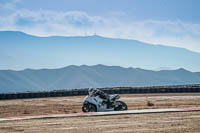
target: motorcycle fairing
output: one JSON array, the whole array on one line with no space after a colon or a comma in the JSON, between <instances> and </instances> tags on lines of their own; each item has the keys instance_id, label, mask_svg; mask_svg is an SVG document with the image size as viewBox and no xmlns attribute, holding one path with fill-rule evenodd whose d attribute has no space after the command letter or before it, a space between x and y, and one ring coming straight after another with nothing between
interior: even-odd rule
<instances>
[{"instance_id":1,"label":"motorcycle fairing","mask_svg":"<svg viewBox=\"0 0 200 133\"><path fill-rule=\"evenodd\" d=\"M107 105L103 102L103 98L102 100L99 96L91 96L93 97L89 96L86 96L83 102L87 102L92 104L96 106L98 112L101 111L112 111L115 109L113 108L109 108L108 110Z\"/></svg>"}]
</instances>

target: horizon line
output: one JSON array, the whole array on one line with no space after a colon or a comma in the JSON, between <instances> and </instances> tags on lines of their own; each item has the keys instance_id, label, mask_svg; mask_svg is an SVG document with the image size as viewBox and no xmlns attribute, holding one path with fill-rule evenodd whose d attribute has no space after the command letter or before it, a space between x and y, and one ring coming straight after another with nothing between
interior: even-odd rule
<instances>
[{"instance_id":1,"label":"horizon line","mask_svg":"<svg viewBox=\"0 0 200 133\"><path fill-rule=\"evenodd\" d=\"M190 70L188 70L182 67L176 68L163 69L159 70L153 69L149 69L145 68L137 67L128 66L128 67L117 65L112 65L98 64L90 65L82 64L80 65L68 65L64 67L47 68L32 68L16 69L0 69L0 71L17 71L32 70L48 70L63 69L69 67L74 67L72 66L77 67L84 67L82 66L91 67L99 66L112 67L118 67L126 69L139 69L151 71L157 72L158 71L172 71L182 69L190 72L194 72ZM158 69L162 68L161 66L160 68L156 68Z\"/></svg>"}]
</instances>

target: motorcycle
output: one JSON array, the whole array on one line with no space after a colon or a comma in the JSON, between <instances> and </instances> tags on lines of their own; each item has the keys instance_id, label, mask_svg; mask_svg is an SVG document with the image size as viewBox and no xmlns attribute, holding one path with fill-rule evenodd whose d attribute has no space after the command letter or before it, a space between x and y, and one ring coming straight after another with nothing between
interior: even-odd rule
<instances>
[{"instance_id":1,"label":"motorcycle","mask_svg":"<svg viewBox=\"0 0 200 133\"><path fill-rule=\"evenodd\" d=\"M89 95L84 98L83 102L82 111L85 112L96 112L113 111L120 111L127 110L128 108L126 104L127 103L121 102L123 101L119 101L117 100L121 97L120 96L119 94L113 94L115 95L110 95L109 98L110 102L109 103L104 100L106 99L103 99L98 96L93 96Z\"/></svg>"}]
</instances>

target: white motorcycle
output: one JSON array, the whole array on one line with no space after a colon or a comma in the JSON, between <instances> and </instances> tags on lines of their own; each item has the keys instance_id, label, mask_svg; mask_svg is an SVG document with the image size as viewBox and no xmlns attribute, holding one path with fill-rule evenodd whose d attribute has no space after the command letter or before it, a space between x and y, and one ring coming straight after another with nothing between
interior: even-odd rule
<instances>
[{"instance_id":1,"label":"white motorcycle","mask_svg":"<svg viewBox=\"0 0 200 133\"><path fill-rule=\"evenodd\" d=\"M124 102L120 101L115 101L120 98L120 95L119 94L109 95L110 102L108 103L103 99L98 96L89 96L91 95L86 96L83 102L82 111L85 112L95 112L112 111L120 111L127 110L128 108L126 104Z\"/></svg>"}]
</instances>

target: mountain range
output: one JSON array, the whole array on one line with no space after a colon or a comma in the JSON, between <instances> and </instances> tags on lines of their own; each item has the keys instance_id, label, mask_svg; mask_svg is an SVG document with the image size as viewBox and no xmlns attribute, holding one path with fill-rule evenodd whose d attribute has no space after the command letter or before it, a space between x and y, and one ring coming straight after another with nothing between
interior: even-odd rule
<instances>
[{"instance_id":1,"label":"mountain range","mask_svg":"<svg viewBox=\"0 0 200 133\"><path fill-rule=\"evenodd\" d=\"M99 65L89 66L85 65L79 66L72 65L63 68L53 69L27 69L18 71L10 70L0 70L0 93L14 92L33 91L53 90L64 89L75 89L91 87L125 87L159 85L164 85L187 84L191 84L200 83L200 73L188 71L182 68L174 70L164 70L158 71L146 70L138 68L131 68L133 67L126 68L118 66L111 66Z\"/></svg>"},{"instance_id":2,"label":"mountain range","mask_svg":"<svg viewBox=\"0 0 200 133\"><path fill-rule=\"evenodd\" d=\"M96 35L90 36L78 36L70 37L58 36L40 37L31 35L17 31L0 31L0 93L9 92L36 91L78 88L97 87L141 86L158 85L187 84L200 83L200 60L200 53L191 51L183 48L174 47L159 45L155 45L134 40L112 38L108 38ZM169 70L161 70L166 67ZM103 65L95 65L97 64L105 64ZM153 69L158 71L152 71Z\"/></svg>"},{"instance_id":3,"label":"mountain range","mask_svg":"<svg viewBox=\"0 0 200 133\"><path fill-rule=\"evenodd\" d=\"M139 67L139 68L155 70L158 68L167 68L174 69L183 68L195 72L200 71L200 53L191 51L183 48L173 47L161 45L154 45L147 43L141 42L136 40L132 40L112 38L108 38L96 35L90 36L80 36L68 37L60 36L40 37L27 34L22 32L16 31L0 31L0 70L10 69L13 70L22 70L28 68L38 69L45 68L51 69L54 68L59 68L71 65L81 65L85 64L90 65L102 64L111 66L134 67Z\"/></svg>"}]
</instances>

